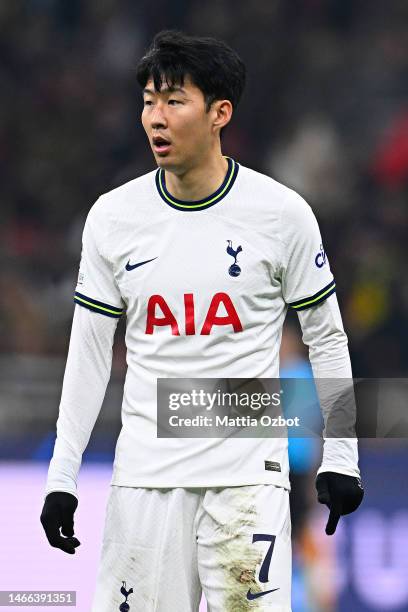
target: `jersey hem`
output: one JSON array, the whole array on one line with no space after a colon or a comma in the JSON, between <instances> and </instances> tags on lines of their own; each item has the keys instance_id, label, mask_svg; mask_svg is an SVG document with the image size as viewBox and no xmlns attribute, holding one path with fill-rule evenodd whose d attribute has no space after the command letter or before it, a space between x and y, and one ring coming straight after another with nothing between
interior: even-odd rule
<instances>
[{"instance_id":1,"label":"jersey hem","mask_svg":"<svg viewBox=\"0 0 408 612\"><path fill-rule=\"evenodd\" d=\"M200 479L183 482L178 480L173 481L171 480L153 482L154 479L132 478L114 475L111 480L110 485L139 488L210 488L221 487L221 488L268 484L284 488L289 491L291 490L289 478L284 478L271 477L269 478L251 477L235 479L228 481L224 479L200 480Z\"/></svg>"}]
</instances>

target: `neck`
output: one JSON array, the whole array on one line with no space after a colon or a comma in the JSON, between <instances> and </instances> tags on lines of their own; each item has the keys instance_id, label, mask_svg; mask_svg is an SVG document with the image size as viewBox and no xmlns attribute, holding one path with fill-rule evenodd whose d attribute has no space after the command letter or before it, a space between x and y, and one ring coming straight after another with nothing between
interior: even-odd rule
<instances>
[{"instance_id":1,"label":"neck","mask_svg":"<svg viewBox=\"0 0 408 612\"><path fill-rule=\"evenodd\" d=\"M206 160L197 165L190 168L179 174L174 174L173 172L165 171L165 179L167 189L175 198L186 201L196 201L204 199L216 191L222 183L225 177L228 167L228 162L219 151L218 155L213 155Z\"/></svg>"}]
</instances>

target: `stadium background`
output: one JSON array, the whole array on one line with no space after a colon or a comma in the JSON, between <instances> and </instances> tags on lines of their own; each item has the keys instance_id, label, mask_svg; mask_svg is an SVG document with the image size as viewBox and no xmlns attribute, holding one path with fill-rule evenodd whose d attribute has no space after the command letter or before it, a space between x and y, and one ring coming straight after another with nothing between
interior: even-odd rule
<instances>
[{"instance_id":1,"label":"stadium background","mask_svg":"<svg viewBox=\"0 0 408 612\"><path fill-rule=\"evenodd\" d=\"M175 27L192 33L219 36L236 48L248 67L247 90L224 137L223 152L298 190L311 205L318 216L336 282L356 377L407 377L408 365L408 278L405 271L408 222L408 57L407 52L408 6L404 0L290 0L257 0L252 4L239 0L130 1L96 0L18 0L0 5L0 163L1 185L0 230L0 452L1 516L0 589L78 589L78 611L87 612L93 586L115 439L120 427L120 404L125 362L122 322L116 337L112 379L102 412L86 453L80 481L80 505L77 515L77 533L83 544L77 556L68 558L47 546L39 522L47 464L52 452L59 397L73 311L72 297L79 261L81 233L87 211L100 194L154 167L140 122L141 99L134 73L135 64L157 30ZM368 494L360 511L343 521L337 536L331 540L323 534L325 511L315 503L314 478L320 450L310 441L292 448L294 548L294 612L408 611L408 498L405 474L408 454L405 440L361 442L361 465ZM295 318L288 317L282 350L283 372L289 376L310 376L306 355Z\"/></svg>"}]
</instances>

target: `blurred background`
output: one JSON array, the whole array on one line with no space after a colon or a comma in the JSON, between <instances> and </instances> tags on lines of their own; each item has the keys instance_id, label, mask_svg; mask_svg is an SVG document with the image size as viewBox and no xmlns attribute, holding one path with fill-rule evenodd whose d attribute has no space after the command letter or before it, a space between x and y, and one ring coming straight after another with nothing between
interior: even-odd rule
<instances>
[{"instance_id":1,"label":"blurred background","mask_svg":"<svg viewBox=\"0 0 408 612\"><path fill-rule=\"evenodd\" d=\"M0 452L0 473L3 492L14 486L12 503L1 508L4 564L14 549L15 564L7 562L8 572L0 578L0 588L44 588L38 583L28 586L27 552L17 558L7 525L11 523L41 548L45 559L55 559L55 552L45 546L38 521L46 472L53 447L59 399L74 305L72 298L78 272L83 224L88 210L100 194L154 168L154 161L140 124L141 96L135 77L135 65L157 31L174 27L191 33L221 37L239 52L249 71L246 92L223 139L223 152L297 190L311 205L319 221L338 290L338 296L349 343L355 377L408 377L408 277L406 273L408 226L408 4L403 0L256 0L250 4L241 0L176 0L172 2L93 0L18 0L0 3ZM337 537L329 539L323 534L326 511L315 503L314 477L321 450L312 440L291 444L294 551L293 611L298 612L408 610L408 492L404 474L408 459L405 440L361 442L361 464L367 491L363 508L343 522ZM82 521L95 525L94 549L98 548L115 442L120 426L120 409L125 368L124 321L120 322L116 337L112 378L102 412L83 461L83 495L100 500L100 505L82 505ZM282 375L310 376L307 354L301 342L296 316L288 315L282 347ZM85 574L77 573L81 555L76 556L77 568L66 560L56 577L64 576L74 590L81 575L92 591L92 562ZM78 610L86 612L89 608L85 594Z\"/></svg>"}]
</instances>

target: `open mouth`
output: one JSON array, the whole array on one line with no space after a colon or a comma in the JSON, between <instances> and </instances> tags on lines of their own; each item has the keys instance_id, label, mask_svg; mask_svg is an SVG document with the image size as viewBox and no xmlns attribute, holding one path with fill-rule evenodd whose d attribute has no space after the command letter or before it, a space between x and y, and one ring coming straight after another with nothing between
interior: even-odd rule
<instances>
[{"instance_id":1,"label":"open mouth","mask_svg":"<svg viewBox=\"0 0 408 612\"><path fill-rule=\"evenodd\" d=\"M155 136L152 141L153 143L154 150L160 153L166 152L170 149L171 143L170 141L161 136Z\"/></svg>"}]
</instances>

